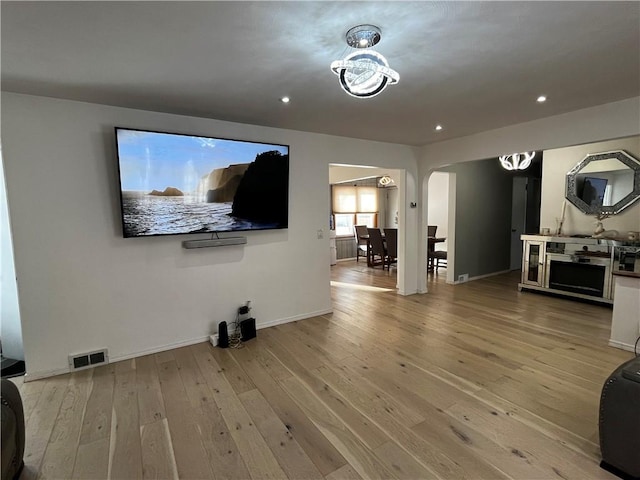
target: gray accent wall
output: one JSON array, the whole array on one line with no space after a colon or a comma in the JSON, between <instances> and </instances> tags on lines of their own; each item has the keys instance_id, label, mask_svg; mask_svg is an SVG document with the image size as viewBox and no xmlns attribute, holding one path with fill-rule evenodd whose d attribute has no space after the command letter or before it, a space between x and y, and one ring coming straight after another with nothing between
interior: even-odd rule
<instances>
[{"instance_id":1,"label":"gray accent wall","mask_svg":"<svg viewBox=\"0 0 640 480\"><path fill-rule=\"evenodd\" d=\"M510 242L512 190L512 175L501 167L497 159L489 159L453 165L442 170L456 173L457 182L456 187L455 266L454 277L457 281L459 275L468 274L470 278L508 270L510 266Z\"/></svg>"}]
</instances>

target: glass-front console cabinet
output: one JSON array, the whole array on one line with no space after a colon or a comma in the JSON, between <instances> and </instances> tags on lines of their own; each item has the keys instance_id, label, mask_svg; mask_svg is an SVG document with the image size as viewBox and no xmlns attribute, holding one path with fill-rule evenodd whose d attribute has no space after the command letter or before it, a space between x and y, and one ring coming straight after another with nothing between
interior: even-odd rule
<instances>
[{"instance_id":1,"label":"glass-front console cabinet","mask_svg":"<svg viewBox=\"0 0 640 480\"><path fill-rule=\"evenodd\" d=\"M531 285L542 287L544 279L544 264L545 242L536 240L526 240L524 246L524 252L522 278L521 280L522 284Z\"/></svg>"}]
</instances>

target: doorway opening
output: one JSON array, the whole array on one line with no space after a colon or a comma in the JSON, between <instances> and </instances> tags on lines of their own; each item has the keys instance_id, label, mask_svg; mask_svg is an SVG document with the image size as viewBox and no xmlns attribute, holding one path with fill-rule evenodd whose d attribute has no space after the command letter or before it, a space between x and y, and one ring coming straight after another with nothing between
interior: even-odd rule
<instances>
[{"instance_id":1,"label":"doorway opening","mask_svg":"<svg viewBox=\"0 0 640 480\"><path fill-rule=\"evenodd\" d=\"M396 260L385 268L379 263L371 264L369 254L370 250L366 240L359 242L355 227L360 226L378 229L382 232L386 229L395 230L399 239L403 238L402 201L404 194L404 170L397 169L339 164L329 164L330 199L329 203L331 264L345 266L349 261L353 266L354 274L352 278L355 284L369 285L372 275L385 275L393 278L393 286L397 289L398 272L402 267L401 248L396 251Z\"/></svg>"},{"instance_id":2,"label":"doorway opening","mask_svg":"<svg viewBox=\"0 0 640 480\"><path fill-rule=\"evenodd\" d=\"M1 149L0 151L0 264L1 268L0 275L0 309L2 316L0 339L0 353L2 377L9 377L25 374L24 352L22 338L22 330L18 299L18 295L14 261L13 244L11 234L4 170Z\"/></svg>"},{"instance_id":3,"label":"doorway opening","mask_svg":"<svg viewBox=\"0 0 640 480\"><path fill-rule=\"evenodd\" d=\"M426 201L428 205L427 224L432 225L438 224L437 237L444 231L439 225L444 214L437 211L448 207L446 241L434 248L447 248L447 283L460 283L513 270L519 270L522 259L522 243L520 238L523 233L535 233L539 232L542 165L542 152L538 152L527 171L509 171L502 168L498 159L494 158L464 162L438 168L428 179ZM444 174L450 174L448 197L442 191L444 183ZM450 199L445 206L444 198Z\"/></svg>"},{"instance_id":4,"label":"doorway opening","mask_svg":"<svg viewBox=\"0 0 640 480\"><path fill-rule=\"evenodd\" d=\"M427 226L427 271L428 275L436 277L444 275L448 283L454 283L454 274L455 216L455 173L440 171L435 171L428 177L427 192L428 197Z\"/></svg>"}]
</instances>

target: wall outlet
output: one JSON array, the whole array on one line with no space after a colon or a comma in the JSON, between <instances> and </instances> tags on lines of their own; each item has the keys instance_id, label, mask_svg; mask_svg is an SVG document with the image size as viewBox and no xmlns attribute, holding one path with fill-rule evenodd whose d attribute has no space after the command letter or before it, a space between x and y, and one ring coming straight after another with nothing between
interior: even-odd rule
<instances>
[{"instance_id":1,"label":"wall outlet","mask_svg":"<svg viewBox=\"0 0 640 480\"><path fill-rule=\"evenodd\" d=\"M324 233L322 229L318 229L320 230L317 230L317 239L323 239L324 237Z\"/></svg>"},{"instance_id":2,"label":"wall outlet","mask_svg":"<svg viewBox=\"0 0 640 480\"><path fill-rule=\"evenodd\" d=\"M463 274L458 276L458 283L464 283L468 281L469 279L469 274Z\"/></svg>"},{"instance_id":3,"label":"wall outlet","mask_svg":"<svg viewBox=\"0 0 640 480\"><path fill-rule=\"evenodd\" d=\"M218 334L214 334L209 336L209 340L212 346L216 347L218 344Z\"/></svg>"}]
</instances>

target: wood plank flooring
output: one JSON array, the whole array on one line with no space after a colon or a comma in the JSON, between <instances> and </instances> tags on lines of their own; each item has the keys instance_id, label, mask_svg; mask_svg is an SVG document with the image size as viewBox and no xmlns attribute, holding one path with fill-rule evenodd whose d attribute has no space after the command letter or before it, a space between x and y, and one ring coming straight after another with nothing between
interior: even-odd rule
<instances>
[{"instance_id":1,"label":"wood plank flooring","mask_svg":"<svg viewBox=\"0 0 640 480\"><path fill-rule=\"evenodd\" d=\"M608 346L612 310L605 307L517 291L518 274L506 274L455 286L446 285L443 273L428 276L429 294L403 297L395 293L396 275L355 262L343 262L331 268L334 313L258 331L258 336L240 349L217 349L201 344L34 382L14 379L23 394L27 427L24 479L324 479L577 479L614 477L600 469L597 423L600 389L610 372L632 354Z\"/></svg>"}]
</instances>

